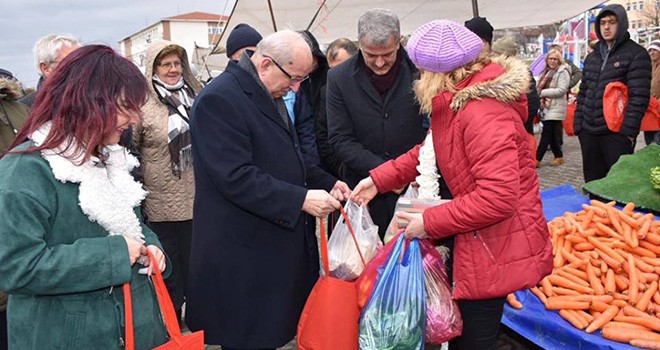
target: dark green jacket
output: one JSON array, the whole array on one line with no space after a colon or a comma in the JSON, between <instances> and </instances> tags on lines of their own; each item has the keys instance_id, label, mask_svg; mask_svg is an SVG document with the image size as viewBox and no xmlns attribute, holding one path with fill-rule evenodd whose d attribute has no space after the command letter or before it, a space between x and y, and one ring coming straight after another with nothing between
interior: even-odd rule
<instances>
[{"instance_id":1,"label":"dark green jacket","mask_svg":"<svg viewBox=\"0 0 660 350\"><path fill-rule=\"evenodd\" d=\"M74 183L62 183L55 178L48 162L38 153L20 155L7 155L0 160L0 208L11 208L0 212L0 287L9 294L8 316L9 347L13 349L118 349L124 335L124 318L122 284L131 281L136 343L136 349L150 349L165 342L166 338L155 297L147 277L136 272L140 264L130 266L126 242L122 236L108 236L108 232L96 222L92 222L81 210L78 199L79 185ZM143 225L146 243L161 246L154 233ZM27 147L25 142L19 149Z\"/></svg>"}]
</instances>

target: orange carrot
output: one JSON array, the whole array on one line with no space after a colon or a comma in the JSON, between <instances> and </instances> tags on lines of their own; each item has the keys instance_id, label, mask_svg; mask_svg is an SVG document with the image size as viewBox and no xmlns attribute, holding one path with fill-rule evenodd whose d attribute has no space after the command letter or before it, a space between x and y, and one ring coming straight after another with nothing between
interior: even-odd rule
<instances>
[{"instance_id":1,"label":"orange carrot","mask_svg":"<svg viewBox=\"0 0 660 350\"><path fill-rule=\"evenodd\" d=\"M506 299L509 305L514 308L517 309L522 309L523 305L517 300L516 296L512 293L511 293L507 295Z\"/></svg>"},{"instance_id":2,"label":"orange carrot","mask_svg":"<svg viewBox=\"0 0 660 350\"><path fill-rule=\"evenodd\" d=\"M628 323L626 322L615 321L611 321L609 322L603 326L603 329L612 327L619 328L628 328L641 330L648 331L652 331L651 329L637 324Z\"/></svg>"},{"instance_id":3,"label":"orange carrot","mask_svg":"<svg viewBox=\"0 0 660 350\"><path fill-rule=\"evenodd\" d=\"M653 281L650 285L650 286L642 295L640 299L636 302L635 307L640 310L644 311L648 309L647 308L654 294L657 292L658 288L658 283L657 281Z\"/></svg>"},{"instance_id":4,"label":"orange carrot","mask_svg":"<svg viewBox=\"0 0 660 350\"><path fill-rule=\"evenodd\" d=\"M629 298L629 302L633 305L637 298L638 293L639 279L638 274L632 254L628 254L628 271L630 282L628 292Z\"/></svg>"},{"instance_id":5,"label":"orange carrot","mask_svg":"<svg viewBox=\"0 0 660 350\"><path fill-rule=\"evenodd\" d=\"M607 236L615 238L621 240L623 240L624 237L620 234L614 231L613 229L601 222L597 222L595 225L597 232L601 232L603 235L607 237Z\"/></svg>"},{"instance_id":6,"label":"orange carrot","mask_svg":"<svg viewBox=\"0 0 660 350\"><path fill-rule=\"evenodd\" d=\"M621 211L622 212L630 214L632 214L634 210L635 206L636 205L632 202L628 202Z\"/></svg>"},{"instance_id":7,"label":"orange carrot","mask_svg":"<svg viewBox=\"0 0 660 350\"><path fill-rule=\"evenodd\" d=\"M572 310L577 314L584 319L587 323L587 325L591 322L593 321L594 317L590 314L583 310Z\"/></svg>"},{"instance_id":8,"label":"orange carrot","mask_svg":"<svg viewBox=\"0 0 660 350\"><path fill-rule=\"evenodd\" d=\"M594 249L595 247L592 243L586 242L575 243L574 249L577 251L590 251Z\"/></svg>"},{"instance_id":9,"label":"orange carrot","mask_svg":"<svg viewBox=\"0 0 660 350\"><path fill-rule=\"evenodd\" d=\"M602 312L601 316L594 319L586 329L586 333L591 333L596 330L601 328L605 324L613 319L619 311L619 307L612 305Z\"/></svg>"},{"instance_id":10,"label":"orange carrot","mask_svg":"<svg viewBox=\"0 0 660 350\"><path fill-rule=\"evenodd\" d=\"M607 274L606 272L605 284L604 289L607 294L612 295L615 293L616 289L615 279L614 275L614 271L610 269L609 268ZM596 290L595 287L594 290Z\"/></svg>"},{"instance_id":11,"label":"orange carrot","mask_svg":"<svg viewBox=\"0 0 660 350\"><path fill-rule=\"evenodd\" d=\"M627 224L632 228L639 228L639 225L636 219L635 219L629 214L625 212L621 211L619 213L622 223L624 222Z\"/></svg>"},{"instance_id":12,"label":"orange carrot","mask_svg":"<svg viewBox=\"0 0 660 350\"><path fill-rule=\"evenodd\" d=\"M620 263L622 263L626 260L611 248L608 246L604 244L599 240L593 237L587 237L588 241L593 244L596 248L605 253ZM601 255L602 257L602 255L599 251L599 255Z\"/></svg>"},{"instance_id":13,"label":"orange carrot","mask_svg":"<svg viewBox=\"0 0 660 350\"><path fill-rule=\"evenodd\" d=\"M566 271L560 269L555 272L555 274L566 278L578 284L588 287L590 286L590 283L585 280L581 279L578 277ZM594 277L595 279L595 274Z\"/></svg>"},{"instance_id":14,"label":"orange carrot","mask_svg":"<svg viewBox=\"0 0 660 350\"><path fill-rule=\"evenodd\" d=\"M573 296L581 295L581 293L575 290L561 287L552 287L552 291L553 291L555 295L575 295Z\"/></svg>"},{"instance_id":15,"label":"orange carrot","mask_svg":"<svg viewBox=\"0 0 660 350\"><path fill-rule=\"evenodd\" d=\"M624 250L631 253L635 254L639 256L644 256L653 258L657 257L657 254L650 250L646 248L637 246L638 247L624 246Z\"/></svg>"},{"instance_id":16,"label":"orange carrot","mask_svg":"<svg viewBox=\"0 0 660 350\"><path fill-rule=\"evenodd\" d=\"M660 335L652 332L628 328L623 328L610 327L603 329L602 334L604 338L615 341L622 342L626 343L636 339L645 340L655 340L660 341Z\"/></svg>"},{"instance_id":17,"label":"orange carrot","mask_svg":"<svg viewBox=\"0 0 660 350\"><path fill-rule=\"evenodd\" d=\"M547 298L545 294L543 294L538 287L534 287L530 288L530 290L533 294L537 296L542 303L545 304L547 300Z\"/></svg>"},{"instance_id":18,"label":"orange carrot","mask_svg":"<svg viewBox=\"0 0 660 350\"><path fill-rule=\"evenodd\" d=\"M553 285L574 290L580 292L587 294L593 294L594 292L593 288L583 286L572 281L564 277L556 275L548 275L548 279Z\"/></svg>"},{"instance_id":19,"label":"orange carrot","mask_svg":"<svg viewBox=\"0 0 660 350\"><path fill-rule=\"evenodd\" d=\"M614 275L615 283L616 285L619 290L624 290L628 289L629 284L629 280L624 276L620 274L616 274Z\"/></svg>"},{"instance_id":20,"label":"orange carrot","mask_svg":"<svg viewBox=\"0 0 660 350\"><path fill-rule=\"evenodd\" d=\"M590 303L588 302L572 301L554 300L549 297L545 305L547 309L552 310L570 309L577 310L584 310L589 309Z\"/></svg>"},{"instance_id":21,"label":"orange carrot","mask_svg":"<svg viewBox=\"0 0 660 350\"><path fill-rule=\"evenodd\" d=\"M548 279L548 277L546 277L541 280L541 284L543 288L543 292L548 296L552 296L555 295L552 285Z\"/></svg>"},{"instance_id":22,"label":"orange carrot","mask_svg":"<svg viewBox=\"0 0 660 350\"><path fill-rule=\"evenodd\" d=\"M594 291L595 295L601 295L605 294L605 289L601 283L601 282L596 276L594 271L595 269L593 266L589 265L586 272L588 277L589 283Z\"/></svg>"},{"instance_id":23,"label":"orange carrot","mask_svg":"<svg viewBox=\"0 0 660 350\"><path fill-rule=\"evenodd\" d=\"M570 312L571 310L561 309L558 314L576 328L580 329L584 329L586 326L575 314Z\"/></svg>"},{"instance_id":24,"label":"orange carrot","mask_svg":"<svg viewBox=\"0 0 660 350\"><path fill-rule=\"evenodd\" d=\"M639 242L639 246L648 250L649 250L655 254L656 256L660 255L660 246L656 244L654 244L645 240L642 240ZM644 257L646 256L641 256ZM650 257L653 258L655 257Z\"/></svg>"},{"instance_id":25,"label":"orange carrot","mask_svg":"<svg viewBox=\"0 0 660 350\"><path fill-rule=\"evenodd\" d=\"M654 244L660 244L660 234L656 233L648 232L645 238L646 242L647 241Z\"/></svg>"},{"instance_id":26,"label":"orange carrot","mask_svg":"<svg viewBox=\"0 0 660 350\"><path fill-rule=\"evenodd\" d=\"M632 345L636 347L653 350L660 350L660 341L656 340L637 339L633 339L628 342Z\"/></svg>"},{"instance_id":27,"label":"orange carrot","mask_svg":"<svg viewBox=\"0 0 660 350\"><path fill-rule=\"evenodd\" d=\"M587 273L579 270L575 268L573 268L568 265L567 265L560 269L574 275L579 278L586 281L588 278ZM590 266L590 264L588 265L584 265L586 266Z\"/></svg>"},{"instance_id":28,"label":"orange carrot","mask_svg":"<svg viewBox=\"0 0 660 350\"><path fill-rule=\"evenodd\" d=\"M597 248L595 251L598 252L599 258L605 263L613 269L615 273L620 273L622 269L623 264L604 252Z\"/></svg>"},{"instance_id":29,"label":"orange carrot","mask_svg":"<svg viewBox=\"0 0 660 350\"><path fill-rule=\"evenodd\" d=\"M655 331L660 331L660 319L648 315L644 317L630 316L616 316L613 320L630 323L641 325L651 329Z\"/></svg>"}]
</instances>

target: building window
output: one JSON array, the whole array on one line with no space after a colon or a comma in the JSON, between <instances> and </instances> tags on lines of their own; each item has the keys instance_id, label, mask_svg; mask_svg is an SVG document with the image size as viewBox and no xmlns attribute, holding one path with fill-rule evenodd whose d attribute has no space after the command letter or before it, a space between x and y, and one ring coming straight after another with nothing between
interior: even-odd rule
<instances>
[{"instance_id":1,"label":"building window","mask_svg":"<svg viewBox=\"0 0 660 350\"><path fill-rule=\"evenodd\" d=\"M633 3L632 5L632 9L633 11L637 11L637 3Z\"/></svg>"},{"instance_id":2,"label":"building window","mask_svg":"<svg viewBox=\"0 0 660 350\"><path fill-rule=\"evenodd\" d=\"M223 27L215 26L209 26L208 29L208 33L211 34L221 34L223 30Z\"/></svg>"},{"instance_id":3,"label":"building window","mask_svg":"<svg viewBox=\"0 0 660 350\"><path fill-rule=\"evenodd\" d=\"M643 11L643 5L644 5L643 1L640 1L638 5L639 7L640 12L642 9Z\"/></svg>"}]
</instances>

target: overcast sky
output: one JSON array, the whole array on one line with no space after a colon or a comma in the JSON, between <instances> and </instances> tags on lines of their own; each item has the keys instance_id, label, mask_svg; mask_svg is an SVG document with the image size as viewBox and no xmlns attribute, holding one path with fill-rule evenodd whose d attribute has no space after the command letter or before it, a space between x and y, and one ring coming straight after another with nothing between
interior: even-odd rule
<instances>
[{"instance_id":1,"label":"overcast sky","mask_svg":"<svg viewBox=\"0 0 660 350\"><path fill-rule=\"evenodd\" d=\"M225 3L229 0L57 0L0 0L0 23L2 27L0 39L0 67L9 70L27 87L35 87L38 77L34 62L32 48L36 40L45 35L66 33L73 35L84 43L105 43L117 49L119 40L165 17L197 11L222 14L224 9L227 14L232 10Z\"/></svg>"}]
</instances>

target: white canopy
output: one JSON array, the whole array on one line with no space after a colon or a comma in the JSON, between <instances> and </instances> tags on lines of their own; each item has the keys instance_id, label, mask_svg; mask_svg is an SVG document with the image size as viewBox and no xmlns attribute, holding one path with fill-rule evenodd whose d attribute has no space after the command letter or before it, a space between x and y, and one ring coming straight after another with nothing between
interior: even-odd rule
<instances>
[{"instance_id":1,"label":"white canopy","mask_svg":"<svg viewBox=\"0 0 660 350\"><path fill-rule=\"evenodd\" d=\"M372 8L388 8L398 15L403 35L409 34L424 23L434 19L450 19L460 23L473 17L472 1L468 0L327 0L318 12L323 0L270 0L274 19L278 30L285 29L303 30L309 28L321 44L327 44L337 38L344 37L355 40L357 36L357 23L361 14ZM571 18L604 2L603 0L478 0L478 11L480 16L486 17L495 29L501 29L549 24ZM239 23L246 23L252 26L265 36L275 31L268 0L236 0L235 7L219 46L224 47L230 31ZM223 59L226 64L226 55Z\"/></svg>"},{"instance_id":2,"label":"white canopy","mask_svg":"<svg viewBox=\"0 0 660 350\"><path fill-rule=\"evenodd\" d=\"M397 14L401 23L402 34L408 34L423 24L434 19L450 19L460 23L473 17L472 2L467 0L327 0L319 12L310 29L320 43L328 43L338 37L357 38L357 22L361 14L371 8L387 8ZM501 29L549 24L571 18L604 2L601 0L478 0L478 11L480 16L486 17L495 29ZM298 30L307 29L323 0L270 0L277 29L291 29ZM230 30L238 23L247 23L256 28L263 36L274 32L268 0L236 0L236 5L221 43L223 47Z\"/></svg>"}]
</instances>

